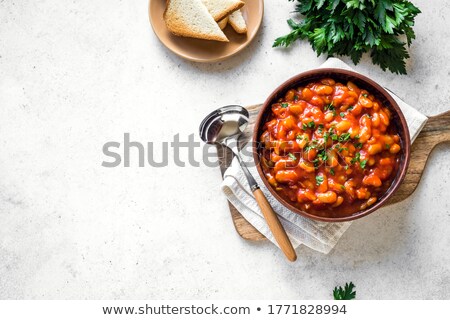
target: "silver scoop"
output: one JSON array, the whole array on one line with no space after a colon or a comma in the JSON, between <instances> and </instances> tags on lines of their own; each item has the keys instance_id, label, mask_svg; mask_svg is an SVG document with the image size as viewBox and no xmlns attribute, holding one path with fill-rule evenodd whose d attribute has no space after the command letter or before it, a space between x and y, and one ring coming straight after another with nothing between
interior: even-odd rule
<instances>
[{"instance_id":1,"label":"silver scoop","mask_svg":"<svg viewBox=\"0 0 450 320\"><path fill-rule=\"evenodd\" d=\"M237 158L241 166L249 184L251 190L265 218L272 233L278 244L286 256L291 261L295 261L297 257L294 249L284 229L279 220L277 215L272 208L242 159L239 153L238 147L238 141L240 136L247 127L249 120L249 112L244 108L237 105L230 105L218 109L208 115L202 122L199 129L200 136L203 141L208 144L218 144L230 148Z\"/></svg>"}]
</instances>

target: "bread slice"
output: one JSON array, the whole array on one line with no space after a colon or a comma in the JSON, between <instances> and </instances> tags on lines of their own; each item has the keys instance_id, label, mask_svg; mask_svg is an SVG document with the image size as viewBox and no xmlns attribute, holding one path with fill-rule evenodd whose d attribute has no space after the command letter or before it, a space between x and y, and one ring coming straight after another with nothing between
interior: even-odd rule
<instances>
[{"instance_id":1,"label":"bread slice","mask_svg":"<svg viewBox=\"0 0 450 320\"><path fill-rule=\"evenodd\" d=\"M202 0L167 0L166 8L163 17L166 23L168 30L172 33L179 36L226 42L229 41L203 3Z\"/></svg>"},{"instance_id":2,"label":"bread slice","mask_svg":"<svg viewBox=\"0 0 450 320\"><path fill-rule=\"evenodd\" d=\"M242 34L247 32L247 28L246 23L240 10L236 10L238 11L235 11L229 15L229 23L233 28L236 32Z\"/></svg>"},{"instance_id":3,"label":"bread slice","mask_svg":"<svg viewBox=\"0 0 450 320\"><path fill-rule=\"evenodd\" d=\"M244 4L244 2L240 0L202 0L204 4L207 8L210 13L213 17L215 21L219 21L230 14L231 13L241 8Z\"/></svg>"},{"instance_id":4,"label":"bread slice","mask_svg":"<svg viewBox=\"0 0 450 320\"><path fill-rule=\"evenodd\" d=\"M226 27L226 26L228 22L229 18L228 16L223 19L217 22L219 26L222 30Z\"/></svg>"}]
</instances>

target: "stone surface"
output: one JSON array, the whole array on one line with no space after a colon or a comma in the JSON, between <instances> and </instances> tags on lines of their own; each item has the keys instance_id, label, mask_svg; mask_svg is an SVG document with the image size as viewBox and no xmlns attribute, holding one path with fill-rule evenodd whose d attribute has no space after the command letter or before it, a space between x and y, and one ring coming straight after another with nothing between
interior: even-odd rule
<instances>
[{"instance_id":1,"label":"stone surface","mask_svg":"<svg viewBox=\"0 0 450 320\"><path fill-rule=\"evenodd\" d=\"M140 299L167 298L330 299L333 286L354 281L360 299L450 299L450 214L448 146L440 146L432 155L420 186L412 198L396 206L355 222L330 254L326 256L303 247L298 251L299 261L290 265L273 245L244 242L234 231L226 201L219 189L220 178L219 169L202 166L176 167L171 157L169 166L162 168L138 167L135 154L131 167L103 168L102 145L109 141L122 142L124 133L129 132L132 140L154 143L157 156L161 156L163 141L171 141L177 132L184 141L193 132L198 142L197 127L202 118L216 107L232 103L247 105L261 102L275 86L294 74L320 65L326 57L318 58L307 43L299 43L289 50L271 49L273 38L289 31L285 22L293 8L293 3L267 1L263 25L254 42L240 54L221 63L203 64L187 62L174 55L161 45L149 25L146 0L132 1L107 0L89 1L4 1L0 4L0 298L73 298L82 299L127 298ZM444 0L415 2L422 10L415 27L417 39L412 46L407 77L385 73L365 58L356 68L389 88L426 114L433 115L450 109L449 75L450 3Z\"/></svg>"}]
</instances>

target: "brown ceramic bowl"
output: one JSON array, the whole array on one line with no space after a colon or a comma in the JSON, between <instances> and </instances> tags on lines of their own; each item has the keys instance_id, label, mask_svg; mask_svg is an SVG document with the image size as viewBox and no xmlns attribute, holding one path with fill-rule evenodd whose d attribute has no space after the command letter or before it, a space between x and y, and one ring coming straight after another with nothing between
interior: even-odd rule
<instances>
[{"instance_id":1,"label":"brown ceramic bowl","mask_svg":"<svg viewBox=\"0 0 450 320\"><path fill-rule=\"evenodd\" d=\"M395 177L390 187L379 199L374 205L366 209L344 216L337 217L322 215L317 215L303 211L294 206L280 196L267 181L263 172L260 162L260 155L261 147L256 143L253 151L253 155L259 175L266 186L273 196L288 209L307 218L328 222L339 222L348 221L360 218L367 215L383 206L386 202L396 191L405 177L410 157L410 145L411 141L406 121L402 112L398 105L388 92L372 80L358 73L342 69L328 68L311 70L293 77L282 84L270 94L260 110L256 120L253 135L253 141L258 141L262 133L262 129L268 118L271 112L271 105L284 95L289 89L303 85L327 77L334 79L337 82L345 83L350 80L363 89L365 89L376 96L392 113L392 124L396 126L396 129L401 139L401 150L399 166Z\"/></svg>"}]
</instances>

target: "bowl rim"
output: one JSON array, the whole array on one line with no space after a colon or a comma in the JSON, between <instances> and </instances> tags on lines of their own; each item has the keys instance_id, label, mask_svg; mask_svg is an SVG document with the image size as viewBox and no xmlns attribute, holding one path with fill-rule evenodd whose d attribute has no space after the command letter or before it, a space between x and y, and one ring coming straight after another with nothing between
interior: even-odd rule
<instances>
[{"instance_id":1,"label":"bowl rim","mask_svg":"<svg viewBox=\"0 0 450 320\"><path fill-rule=\"evenodd\" d=\"M342 222L349 221L361 218L375 211L384 205L398 189L405 178L410 159L411 151L411 141L407 123L402 111L397 103L391 95L381 86L373 80L357 72L338 68L320 68L303 72L290 78L277 87L267 98L258 113L253 130L252 141L254 142L252 152L258 173L262 181L273 197L279 201L283 206L297 214L315 220L326 222ZM364 210L356 212L351 215L343 217L324 217L315 215L301 210L293 206L279 195L268 182L262 170L259 157L258 139L260 128L267 112L271 106L275 98L287 90L300 83L315 80L307 78L322 77L328 76L333 79L333 73L337 77L341 76L352 77L375 88L381 96L387 100L390 105L387 106L396 113L397 117L396 121L399 131L404 139L402 151L403 157L400 162L397 174L397 176L389 188L383 195L380 200L370 207Z\"/></svg>"}]
</instances>

